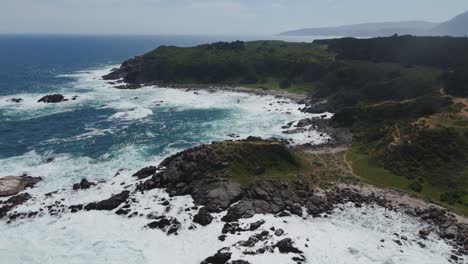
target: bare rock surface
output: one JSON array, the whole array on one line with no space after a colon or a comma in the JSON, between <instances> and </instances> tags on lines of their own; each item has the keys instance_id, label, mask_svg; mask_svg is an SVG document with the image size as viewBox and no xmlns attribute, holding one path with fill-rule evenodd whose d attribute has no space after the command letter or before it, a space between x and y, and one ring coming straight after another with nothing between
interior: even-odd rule
<instances>
[{"instance_id":1,"label":"bare rock surface","mask_svg":"<svg viewBox=\"0 0 468 264\"><path fill-rule=\"evenodd\" d=\"M54 94L52 95L48 95L44 96L38 100L38 102L49 103L57 103L62 102L67 100L63 95L59 94Z\"/></svg>"},{"instance_id":2,"label":"bare rock surface","mask_svg":"<svg viewBox=\"0 0 468 264\"><path fill-rule=\"evenodd\" d=\"M25 190L26 188L30 188L35 186L41 179L40 177L22 176L8 176L0 178L0 197L3 197L15 195Z\"/></svg>"}]
</instances>

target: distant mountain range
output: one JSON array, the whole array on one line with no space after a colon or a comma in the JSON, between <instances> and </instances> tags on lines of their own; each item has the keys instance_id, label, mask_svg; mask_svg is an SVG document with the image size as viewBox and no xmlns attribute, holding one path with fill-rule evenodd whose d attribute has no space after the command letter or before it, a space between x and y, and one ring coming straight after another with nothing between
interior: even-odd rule
<instances>
[{"instance_id":1,"label":"distant mountain range","mask_svg":"<svg viewBox=\"0 0 468 264\"><path fill-rule=\"evenodd\" d=\"M332 36L355 37L368 37L387 36L395 34L404 35L409 34L413 35L430 36L444 35L455 36L463 36L468 35L468 11L450 20L442 23L436 23L421 21L386 22L376 23L366 23L333 27L311 28L307 28L284 32L280 35L293 36Z\"/></svg>"}]
</instances>

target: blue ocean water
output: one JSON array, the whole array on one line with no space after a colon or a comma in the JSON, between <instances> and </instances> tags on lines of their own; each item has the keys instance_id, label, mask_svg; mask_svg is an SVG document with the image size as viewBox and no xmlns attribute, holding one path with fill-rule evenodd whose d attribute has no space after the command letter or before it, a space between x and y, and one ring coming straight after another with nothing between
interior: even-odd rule
<instances>
[{"instance_id":1,"label":"blue ocean water","mask_svg":"<svg viewBox=\"0 0 468 264\"><path fill-rule=\"evenodd\" d=\"M179 36L80 36L2 35L0 39L0 96L6 99L9 95L21 98L21 94L37 94L38 98L44 94L66 91L73 88L75 79L71 77L56 77L61 75L89 69L95 69L103 66L117 64L131 57L145 53L161 45L190 46L217 40L213 37ZM98 109L93 105L81 105L71 111L67 111L33 118L18 119L13 116L6 115L7 107L0 108L0 159L22 155L29 151L78 154L97 157L105 153L115 144L123 144L129 140L136 142L143 141L139 136L142 131L150 131L156 134L160 134L156 126L149 126L144 123L127 124L126 133L108 134L86 140L67 142L47 142L52 139L64 139L84 133L87 126L95 124L94 129L103 129L116 124L111 121L106 121L107 117L115 113L115 109ZM176 140L171 135L181 135L186 128L169 125L171 120L189 118L217 119L222 115L222 111L198 110L200 111L186 112L174 118L175 113L160 114L153 117L155 122L166 123L168 127L182 131L169 131L156 140L160 143L155 147L154 152L160 151L164 142L168 143ZM197 141L188 137L188 141Z\"/></svg>"},{"instance_id":2,"label":"blue ocean water","mask_svg":"<svg viewBox=\"0 0 468 264\"><path fill-rule=\"evenodd\" d=\"M54 78L58 75L105 65L120 63L129 58L149 51L162 45L191 46L219 40L230 40L236 38L230 37L179 36L103 36L49 35L0 35L0 95L6 95L14 93L35 91L36 92L45 92L53 90L57 86L64 85L71 80L64 78Z\"/></svg>"},{"instance_id":3,"label":"blue ocean water","mask_svg":"<svg viewBox=\"0 0 468 264\"><path fill-rule=\"evenodd\" d=\"M231 133L247 136L282 136L280 126L304 115L293 108L276 115L279 108L296 107L293 105L271 106L270 111L256 98L241 94L220 93L203 95L171 89L144 89L127 91L115 89L100 77L128 58L145 53L161 45L191 46L216 41L233 41L236 37L170 36L80 36L2 35L0 42L0 176L25 173L59 177L65 176L79 178L82 167L98 169L100 177L109 177L118 166L136 169L159 157L202 143L224 139ZM70 99L77 95L77 100L54 104L38 103L38 99L45 95L59 93ZM60 174L38 170L42 162L52 157L60 161L54 167L67 167ZM100 171L104 164L113 164L111 171ZM85 165L70 164L81 158L87 159ZM24 99L19 103L10 102L11 97ZM275 98L262 98L267 106ZM128 163L120 164L119 158L125 157ZM322 140L316 135L312 135L312 140Z\"/></svg>"},{"instance_id":4,"label":"blue ocean water","mask_svg":"<svg viewBox=\"0 0 468 264\"><path fill-rule=\"evenodd\" d=\"M328 138L314 131L292 135L284 135L281 128L284 124L313 116L299 111L296 103L270 96L258 96L229 92L190 91L148 87L136 90L119 90L100 78L127 58L144 53L160 45L188 46L220 40L235 40L236 38L176 36L0 36L0 176L28 174L34 176L41 176L43 180L34 188L26 190L34 197L17 209L24 212L39 211L52 204L74 205L100 201L122 191L125 186L135 186L139 181L131 174L144 167L157 164L167 156L192 146L217 140L231 139L229 134L236 134L241 138L249 136L290 138L298 143L320 143ZM145 214L156 212L168 214L179 219L183 226L179 236L167 236L158 230L151 231L143 228L149 221L144 217L125 218L112 212L91 212L67 213L57 216L42 213L35 218L21 220L10 224L0 220L0 263L18 264L93 263L197 263L233 241L219 242L218 237L223 225L218 216L211 227L190 230L192 216L183 210L194 205L189 197L170 197L162 190L154 190L145 194L135 193L141 203L138 209ZM292 236L302 239L298 245L310 244L310 248L300 247L312 263L399 263L436 264L447 263L451 248L441 240L433 239L424 242L427 246L423 249L414 243L405 245L404 251L392 242L395 233L407 234L411 242L421 224L396 213L373 208L351 208L338 213L335 220L320 219L309 221L294 217L277 219L271 216L256 216L267 219L265 226L283 227ZM289 263L291 255L258 255L251 263ZM42 95L60 93L69 99L77 95L77 100L48 105L37 101ZM95 187L77 192L72 190L72 185L83 178L99 183ZM171 210L159 203L157 197L171 200ZM376 246L382 238L390 242L381 248ZM10 98L23 98L21 103L10 102ZM43 194L54 192L51 198ZM251 235L246 233L244 239Z\"/></svg>"}]
</instances>

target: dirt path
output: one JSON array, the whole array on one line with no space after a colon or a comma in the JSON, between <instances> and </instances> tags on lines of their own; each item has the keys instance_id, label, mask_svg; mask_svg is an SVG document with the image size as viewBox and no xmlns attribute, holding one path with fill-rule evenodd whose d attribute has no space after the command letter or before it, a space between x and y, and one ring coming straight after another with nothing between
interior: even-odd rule
<instances>
[{"instance_id":1,"label":"dirt path","mask_svg":"<svg viewBox=\"0 0 468 264\"><path fill-rule=\"evenodd\" d=\"M354 171L352 166L352 162L350 162L348 161L346 156L347 152L346 152L343 154L343 158L344 162L348 168L351 173L352 174L356 176L358 178L362 178L359 176L354 174Z\"/></svg>"},{"instance_id":2,"label":"dirt path","mask_svg":"<svg viewBox=\"0 0 468 264\"><path fill-rule=\"evenodd\" d=\"M417 99L415 98L411 99L407 99L399 101L395 101L391 100L380 102L373 105L370 105L374 107L388 104L401 104L415 101Z\"/></svg>"}]
</instances>

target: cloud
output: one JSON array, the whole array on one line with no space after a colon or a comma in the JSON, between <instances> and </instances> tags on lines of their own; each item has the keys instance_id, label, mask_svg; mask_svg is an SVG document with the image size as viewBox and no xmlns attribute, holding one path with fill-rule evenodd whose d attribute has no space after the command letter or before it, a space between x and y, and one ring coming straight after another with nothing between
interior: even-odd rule
<instances>
[{"instance_id":1,"label":"cloud","mask_svg":"<svg viewBox=\"0 0 468 264\"><path fill-rule=\"evenodd\" d=\"M351 0L160 0L0 0L0 32L8 33L29 32L65 33L154 34L231 34L275 33L296 28L353 23L382 20L425 19L437 21L468 9L468 0L451 0L451 5L447 5L445 0Z\"/></svg>"}]
</instances>

